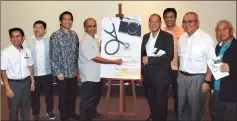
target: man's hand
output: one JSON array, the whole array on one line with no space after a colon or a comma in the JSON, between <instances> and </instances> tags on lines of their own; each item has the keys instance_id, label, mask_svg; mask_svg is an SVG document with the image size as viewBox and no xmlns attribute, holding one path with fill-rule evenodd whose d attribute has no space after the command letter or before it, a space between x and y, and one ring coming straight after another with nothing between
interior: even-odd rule
<instances>
[{"instance_id":1,"label":"man's hand","mask_svg":"<svg viewBox=\"0 0 237 121\"><path fill-rule=\"evenodd\" d=\"M35 83L33 81L31 84L31 91L34 91L35 89Z\"/></svg>"},{"instance_id":2,"label":"man's hand","mask_svg":"<svg viewBox=\"0 0 237 121\"><path fill-rule=\"evenodd\" d=\"M120 65L124 62L123 61L122 59L116 59L115 62L115 64Z\"/></svg>"},{"instance_id":3,"label":"man's hand","mask_svg":"<svg viewBox=\"0 0 237 121\"><path fill-rule=\"evenodd\" d=\"M60 81L64 80L64 75L61 73L57 75L57 77Z\"/></svg>"},{"instance_id":4,"label":"man's hand","mask_svg":"<svg viewBox=\"0 0 237 121\"><path fill-rule=\"evenodd\" d=\"M208 84L204 82L203 82L201 86L202 92L208 92L206 91L210 90L210 88L209 84Z\"/></svg>"},{"instance_id":5,"label":"man's hand","mask_svg":"<svg viewBox=\"0 0 237 121\"><path fill-rule=\"evenodd\" d=\"M142 61L144 65L148 64L148 57L146 56L145 55L142 59Z\"/></svg>"},{"instance_id":6,"label":"man's hand","mask_svg":"<svg viewBox=\"0 0 237 121\"><path fill-rule=\"evenodd\" d=\"M221 72L229 72L230 71L229 66L227 63L222 63L220 69Z\"/></svg>"},{"instance_id":7,"label":"man's hand","mask_svg":"<svg viewBox=\"0 0 237 121\"><path fill-rule=\"evenodd\" d=\"M13 91L9 88L10 89L6 89L6 94L8 98L13 98L14 96L14 95Z\"/></svg>"}]
</instances>

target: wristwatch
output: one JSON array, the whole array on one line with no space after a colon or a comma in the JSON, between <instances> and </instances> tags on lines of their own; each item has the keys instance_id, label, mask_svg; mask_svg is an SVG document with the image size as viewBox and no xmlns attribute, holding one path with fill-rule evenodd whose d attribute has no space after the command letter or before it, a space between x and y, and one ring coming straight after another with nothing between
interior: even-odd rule
<instances>
[{"instance_id":1,"label":"wristwatch","mask_svg":"<svg viewBox=\"0 0 237 121\"><path fill-rule=\"evenodd\" d=\"M210 84L211 84L211 81L204 80L205 83Z\"/></svg>"}]
</instances>

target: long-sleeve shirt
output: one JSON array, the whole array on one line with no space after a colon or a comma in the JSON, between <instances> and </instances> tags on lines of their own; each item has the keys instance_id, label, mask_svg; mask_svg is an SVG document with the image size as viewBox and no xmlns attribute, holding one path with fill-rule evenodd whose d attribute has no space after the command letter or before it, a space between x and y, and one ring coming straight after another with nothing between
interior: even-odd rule
<instances>
[{"instance_id":1,"label":"long-sleeve shirt","mask_svg":"<svg viewBox=\"0 0 237 121\"><path fill-rule=\"evenodd\" d=\"M26 41L23 42L25 42L25 46L29 48L31 50L32 56L34 63L34 76L43 76L49 74L51 74L51 69L49 55L49 38L45 36L41 39L43 40L36 40L35 36L33 36L33 37Z\"/></svg>"},{"instance_id":2,"label":"long-sleeve shirt","mask_svg":"<svg viewBox=\"0 0 237 121\"><path fill-rule=\"evenodd\" d=\"M52 72L53 76L56 76L61 73L65 75L63 76L66 78L71 78L75 77L78 73L78 57L79 43L79 39L75 31L71 30L69 31L71 32L67 33L62 29L59 29L59 30L53 33L50 38L50 61L52 69Z\"/></svg>"}]
</instances>

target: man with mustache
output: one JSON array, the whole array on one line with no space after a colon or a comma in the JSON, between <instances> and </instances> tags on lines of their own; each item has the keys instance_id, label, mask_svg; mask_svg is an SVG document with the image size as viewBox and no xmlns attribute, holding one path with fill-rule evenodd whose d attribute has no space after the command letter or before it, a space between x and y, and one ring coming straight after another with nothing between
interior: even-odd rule
<instances>
[{"instance_id":1,"label":"man with mustache","mask_svg":"<svg viewBox=\"0 0 237 121\"><path fill-rule=\"evenodd\" d=\"M35 84L33 70L33 65L34 63L32 58L30 49L26 47L23 47L22 44L25 38L24 31L20 28L11 28L10 30L9 28L9 33L10 39L12 44L3 50L1 52L1 77L3 81L8 101L9 115L9 120L12 121L18 121L18 113L20 108L21 118L24 121L26 121L31 120L29 119L30 107L30 91L34 91L35 87Z\"/></svg>"},{"instance_id":2,"label":"man with mustache","mask_svg":"<svg viewBox=\"0 0 237 121\"><path fill-rule=\"evenodd\" d=\"M179 39L178 50L179 62L178 85L178 116L179 120L184 121L189 121L196 120L198 121L203 120L204 116L205 102L206 93L209 89L209 85L211 80L211 72L207 66L206 62L214 58L215 58L215 54L214 47L215 46L214 41L206 32L202 31L199 27L200 21L199 23L198 15L194 12L189 12L184 15L182 23L185 33L181 35Z\"/></svg>"},{"instance_id":3,"label":"man with mustache","mask_svg":"<svg viewBox=\"0 0 237 121\"><path fill-rule=\"evenodd\" d=\"M80 42L79 53L79 71L81 79L82 84L81 91L80 113L80 121L92 121L92 118L100 119L104 118L102 114L98 114L97 109L100 99L101 86L100 75L100 64L117 64L119 65L123 63L122 59L120 59L112 60L100 57L99 41L98 41L96 37L97 29L97 24L95 19L93 18L87 18L84 22L84 29L86 33L85 34L83 38Z\"/></svg>"}]
</instances>

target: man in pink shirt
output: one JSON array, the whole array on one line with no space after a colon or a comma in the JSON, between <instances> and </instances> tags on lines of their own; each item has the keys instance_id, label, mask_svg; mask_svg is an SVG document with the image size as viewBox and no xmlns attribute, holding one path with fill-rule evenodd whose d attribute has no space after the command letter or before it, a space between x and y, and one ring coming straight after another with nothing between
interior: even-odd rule
<instances>
[{"instance_id":1,"label":"man in pink shirt","mask_svg":"<svg viewBox=\"0 0 237 121\"><path fill-rule=\"evenodd\" d=\"M184 32L183 28L177 25L176 24L177 13L175 9L173 8L166 8L163 13L163 16L166 26L161 29L173 35L174 43L174 56L172 61L171 64L172 69L173 73L171 83L172 89L173 87L174 97L174 103L175 113L177 117L178 108L178 103L177 88L177 84L178 66L178 59L177 61L178 55L177 53L178 49L178 42L179 38Z\"/></svg>"}]
</instances>

